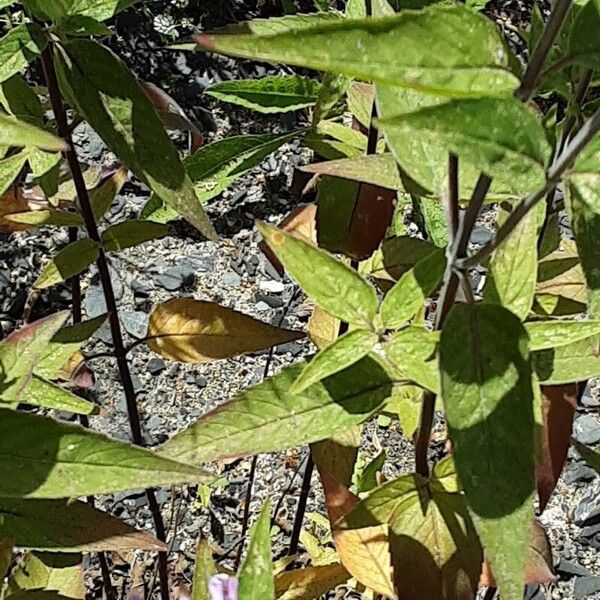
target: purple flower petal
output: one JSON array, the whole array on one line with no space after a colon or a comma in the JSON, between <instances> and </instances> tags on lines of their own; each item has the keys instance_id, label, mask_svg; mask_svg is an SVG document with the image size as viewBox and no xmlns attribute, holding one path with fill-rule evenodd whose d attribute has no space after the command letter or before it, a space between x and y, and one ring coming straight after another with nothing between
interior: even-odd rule
<instances>
[{"instance_id":1,"label":"purple flower petal","mask_svg":"<svg viewBox=\"0 0 600 600\"><path fill-rule=\"evenodd\" d=\"M208 585L208 587L211 600L238 600L238 581L235 577L224 574L218 574L210 578Z\"/></svg>"}]
</instances>

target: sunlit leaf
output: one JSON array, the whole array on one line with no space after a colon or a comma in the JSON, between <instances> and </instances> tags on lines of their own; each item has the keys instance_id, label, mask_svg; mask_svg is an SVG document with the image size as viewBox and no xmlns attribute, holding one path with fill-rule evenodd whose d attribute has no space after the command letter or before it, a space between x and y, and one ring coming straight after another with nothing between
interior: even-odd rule
<instances>
[{"instance_id":1,"label":"sunlit leaf","mask_svg":"<svg viewBox=\"0 0 600 600\"><path fill-rule=\"evenodd\" d=\"M74 425L63 423L35 415L6 409L0 410L0 496L26 498L55 498L85 496L153 486L212 480L212 475L188 465L181 464L156 455L152 452L114 440Z\"/></svg>"},{"instance_id":2,"label":"sunlit leaf","mask_svg":"<svg viewBox=\"0 0 600 600\"><path fill-rule=\"evenodd\" d=\"M418 326L410 326L394 334L388 341L383 344L383 350L392 367L395 379L406 382L413 382L436 393L439 388L439 377L436 359L436 351L440 333L430 331Z\"/></svg>"},{"instance_id":3,"label":"sunlit leaf","mask_svg":"<svg viewBox=\"0 0 600 600\"><path fill-rule=\"evenodd\" d=\"M486 301L499 304L510 310L522 320L526 318L532 306L536 287L537 273L537 239L536 216L535 211L530 211L518 224L512 231L506 242L500 245L494 252L490 261L490 277L486 282L491 282L485 289L484 297ZM504 221L507 213L503 213L499 223Z\"/></svg>"},{"instance_id":4,"label":"sunlit leaf","mask_svg":"<svg viewBox=\"0 0 600 600\"><path fill-rule=\"evenodd\" d=\"M393 580L392 563L389 544L389 529L387 524L380 524L347 529L337 528L337 523L357 505L359 501L345 486L336 480L328 472L321 472L321 476L329 518L332 525L333 535L336 548L342 563L351 575L364 585L388 598L396 598Z\"/></svg>"},{"instance_id":5,"label":"sunlit leaf","mask_svg":"<svg viewBox=\"0 0 600 600\"><path fill-rule=\"evenodd\" d=\"M435 475L429 483L416 474L409 474L380 486L351 510L338 524L340 530L352 530L383 525L388 526L394 578L399 597L427 600L431 598L450 599L469 597L477 587L482 563L482 550L462 494L457 493L444 479L452 478L447 474L439 480Z\"/></svg>"},{"instance_id":6,"label":"sunlit leaf","mask_svg":"<svg viewBox=\"0 0 600 600\"><path fill-rule=\"evenodd\" d=\"M367 129L371 126L372 111L375 93L372 85L362 82L354 81L348 91L347 98L348 108L352 114L362 126Z\"/></svg>"},{"instance_id":7,"label":"sunlit leaf","mask_svg":"<svg viewBox=\"0 0 600 600\"><path fill-rule=\"evenodd\" d=\"M417 137L425 142L430 141L434 144L443 144L445 148L494 178L507 179L527 190L543 185L545 168L550 152L541 123L535 113L516 99L508 98L481 98L458 100L425 107L415 111L380 120L377 125L385 131L391 131L399 137ZM514 127L515 121L521 123L517 131Z\"/></svg>"},{"instance_id":8,"label":"sunlit leaf","mask_svg":"<svg viewBox=\"0 0 600 600\"><path fill-rule=\"evenodd\" d=\"M292 111L310 106L316 102L320 87L319 81L296 75L280 76L270 76L255 80L230 81L219 83L206 89L205 93L222 101L243 106L262 113L276 113Z\"/></svg>"},{"instance_id":9,"label":"sunlit leaf","mask_svg":"<svg viewBox=\"0 0 600 600\"><path fill-rule=\"evenodd\" d=\"M246 558L239 571L239 596L244 600L275 600L275 586L273 572L270 532L270 503L268 499L263 505L259 516L250 533L250 541L247 552Z\"/></svg>"},{"instance_id":10,"label":"sunlit leaf","mask_svg":"<svg viewBox=\"0 0 600 600\"><path fill-rule=\"evenodd\" d=\"M34 372L41 377L47 379L58 379L62 368L66 365L71 356L80 349L83 345L98 329L106 321L107 315L102 315L96 318L63 328L54 333L49 343L42 352L36 362L34 368Z\"/></svg>"},{"instance_id":11,"label":"sunlit leaf","mask_svg":"<svg viewBox=\"0 0 600 600\"><path fill-rule=\"evenodd\" d=\"M139 245L145 242L163 237L168 234L169 230L165 225L142 220L127 220L111 226L103 232L101 238L102 244L107 251L112 252L117 252L121 250Z\"/></svg>"},{"instance_id":12,"label":"sunlit leaf","mask_svg":"<svg viewBox=\"0 0 600 600\"><path fill-rule=\"evenodd\" d=\"M297 206L290 212L278 226L282 230L308 242L315 244L317 243L316 223L316 205L312 203ZM260 249L282 277L284 273L284 268L266 243L263 240L259 245Z\"/></svg>"},{"instance_id":13,"label":"sunlit leaf","mask_svg":"<svg viewBox=\"0 0 600 600\"><path fill-rule=\"evenodd\" d=\"M45 266L33 285L38 289L43 289L64 281L80 273L93 263L98 257L99 248L98 244L89 238L85 238L71 243L57 253L53 259Z\"/></svg>"},{"instance_id":14,"label":"sunlit leaf","mask_svg":"<svg viewBox=\"0 0 600 600\"><path fill-rule=\"evenodd\" d=\"M3 195L11 186L21 171L27 160L28 156L26 152L21 152L4 159L0 160L0 195Z\"/></svg>"},{"instance_id":15,"label":"sunlit leaf","mask_svg":"<svg viewBox=\"0 0 600 600\"><path fill-rule=\"evenodd\" d=\"M254 352L305 337L303 332L287 330L259 321L247 315L211 302L199 301L189 298L170 300L157 306L150 316L147 343L152 350L170 359L185 362L199 363L226 358L249 352Z\"/></svg>"},{"instance_id":16,"label":"sunlit leaf","mask_svg":"<svg viewBox=\"0 0 600 600\"><path fill-rule=\"evenodd\" d=\"M550 320L546 321L533 321L525 323L525 328L528 334L530 340L529 345L531 351L545 350L567 345L580 341L593 336L598 336L600 333L600 321L577 320Z\"/></svg>"},{"instance_id":17,"label":"sunlit leaf","mask_svg":"<svg viewBox=\"0 0 600 600\"><path fill-rule=\"evenodd\" d=\"M361 79L381 81L389 84L417 88L434 93L462 96L476 95L480 93L491 95L505 95L517 86L517 80L507 71L508 59L503 44L489 21L465 8L435 6L416 13L407 12L381 19L347 20L312 26L307 29L246 35L221 35L199 34L194 37L197 43L205 50L272 62L280 62L313 69L340 73ZM435 51L431 45L432 39L436 40ZM326 36L327 44L322 43Z\"/></svg>"},{"instance_id":18,"label":"sunlit leaf","mask_svg":"<svg viewBox=\"0 0 600 600\"><path fill-rule=\"evenodd\" d=\"M343 335L312 358L290 389L290 393L295 394L300 393L313 384L348 367L357 362L369 353L378 341L378 335L368 330L355 329Z\"/></svg>"},{"instance_id":19,"label":"sunlit leaf","mask_svg":"<svg viewBox=\"0 0 600 600\"><path fill-rule=\"evenodd\" d=\"M68 311L63 311L36 321L16 331L0 342L0 395L3 400L10 402L18 401L20 395L29 383L35 366L45 351L51 339L65 322L68 316Z\"/></svg>"},{"instance_id":20,"label":"sunlit leaf","mask_svg":"<svg viewBox=\"0 0 600 600\"><path fill-rule=\"evenodd\" d=\"M95 404L77 396L69 391L54 384L34 374L29 383L22 391L19 398L20 402L52 409L87 415L99 413L99 407Z\"/></svg>"},{"instance_id":21,"label":"sunlit leaf","mask_svg":"<svg viewBox=\"0 0 600 600\"><path fill-rule=\"evenodd\" d=\"M24 558L22 564L12 572L8 582L8 592L11 594L25 591L35 598L34 593L39 590L60 594L60 598L64 597L79 600L83 600L84 594L83 572L80 554L44 553L28 553Z\"/></svg>"},{"instance_id":22,"label":"sunlit leaf","mask_svg":"<svg viewBox=\"0 0 600 600\"><path fill-rule=\"evenodd\" d=\"M348 488L351 484L361 440L362 426L356 426L337 433L329 439L314 443L310 445L310 451L316 466L321 474L323 470L328 473L337 481Z\"/></svg>"},{"instance_id":23,"label":"sunlit leaf","mask_svg":"<svg viewBox=\"0 0 600 600\"><path fill-rule=\"evenodd\" d=\"M565 345L532 353L533 365L540 382L550 385L555 385L574 382L585 381L590 378L600 375L600 336L593 336Z\"/></svg>"},{"instance_id":24,"label":"sunlit leaf","mask_svg":"<svg viewBox=\"0 0 600 600\"><path fill-rule=\"evenodd\" d=\"M211 600L208 588L208 583L211 577L217 573L216 566L212 556L212 551L209 544L206 540L201 539L196 546L196 552L193 582L193 600Z\"/></svg>"},{"instance_id":25,"label":"sunlit leaf","mask_svg":"<svg viewBox=\"0 0 600 600\"><path fill-rule=\"evenodd\" d=\"M160 455L194 464L226 458L279 450L324 439L365 421L382 407L392 390L392 382L383 367L374 358L366 357L351 367L312 386L299 395L290 395L289 388L303 368L302 364L287 367L277 375L256 386L249 388L232 399L206 414L185 431L176 435L157 450Z\"/></svg>"},{"instance_id":26,"label":"sunlit leaf","mask_svg":"<svg viewBox=\"0 0 600 600\"><path fill-rule=\"evenodd\" d=\"M329 313L347 322L369 327L377 311L377 298L374 288L352 269L325 252L272 226L261 224L259 228L265 240L289 273L299 284L308 296Z\"/></svg>"},{"instance_id":27,"label":"sunlit leaf","mask_svg":"<svg viewBox=\"0 0 600 600\"><path fill-rule=\"evenodd\" d=\"M150 101L140 87L136 79L121 60L108 50L93 42L86 40L74 40L67 43L55 52L55 62L62 91L71 102L116 155L168 205L173 208L210 239L216 239L216 233L205 212L198 200L176 150L172 144Z\"/></svg>"},{"instance_id":28,"label":"sunlit leaf","mask_svg":"<svg viewBox=\"0 0 600 600\"><path fill-rule=\"evenodd\" d=\"M502 594L509 600L521 599L528 532L533 516L534 434L532 372L527 346L527 335L518 318L502 306L482 304L455 304L447 317L441 336L439 356L441 375L441 392L458 474L464 489L469 507Z\"/></svg>"},{"instance_id":29,"label":"sunlit leaf","mask_svg":"<svg viewBox=\"0 0 600 600\"><path fill-rule=\"evenodd\" d=\"M422 404L423 391L419 387L406 385L395 389L393 394L386 406L386 412L395 412L399 419L404 436L411 440L418 428L420 419Z\"/></svg>"},{"instance_id":30,"label":"sunlit leaf","mask_svg":"<svg viewBox=\"0 0 600 600\"><path fill-rule=\"evenodd\" d=\"M33 227L57 226L60 227L78 227L83 226L83 219L77 213L60 210L50 209L38 210L11 214L4 217L9 221Z\"/></svg>"},{"instance_id":31,"label":"sunlit leaf","mask_svg":"<svg viewBox=\"0 0 600 600\"><path fill-rule=\"evenodd\" d=\"M89 193L91 206L96 220L103 218L122 188L128 178L128 173L127 169L121 168L109 178Z\"/></svg>"},{"instance_id":32,"label":"sunlit leaf","mask_svg":"<svg viewBox=\"0 0 600 600\"><path fill-rule=\"evenodd\" d=\"M0 497L0 508L3 518L0 524L0 536L12 535L18 547L60 552L93 551L120 551L132 549L151 551L163 550L166 545L147 533L137 530L124 522L81 501L16 499Z\"/></svg>"},{"instance_id":33,"label":"sunlit leaf","mask_svg":"<svg viewBox=\"0 0 600 600\"><path fill-rule=\"evenodd\" d=\"M323 119L327 118L346 92L351 83L351 79L343 75L332 73L326 73L321 84L313 111L313 127L316 127Z\"/></svg>"},{"instance_id":34,"label":"sunlit leaf","mask_svg":"<svg viewBox=\"0 0 600 600\"><path fill-rule=\"evenodd\" d=\"M0 145L5 146L16 146L20 147L31 146L52 151L66 150L66 143L52 134L44 130L19 120L14 117L0 114Z\"/></svg>"},{"instance_id":35,"label":"sunlit leaf","mask_svg":"<svg viewBox=\"0 0 600 600\"><path fill-rule=\"evenodd\" d=\"M396 329L412 318L435 289L440 283L443 276L446 264L444 253L441 249L430 254L405 273L386 295L381 305L380 312L384 328Z\"/></svg>"},{"instance_id":36,"label":"sunlit leaf","mask_svg":"<svg viewBox=\"0 0 600 600\"><path fill-rule=\"evenodd\" d=\"M47 43L47 39L41 28L37 25L33 23L23 23L9 31L4 37L0 38L0 82L5 81L25 69L29 63L40 55Z\"/></svg>"},{"instance_id":37,"label":"sunlit leaf","mask_svg":"<svg viewBox=\"0 0 600 600\"><path fill-rule=\"evenodd\" d=\"M344 583L349 579L350 575L343 565L336 563L327 565L315 566L283 572L277 575L275 579L276 595L279 600L312 600L321 596L335 587Z\"/></svg>"},{"instance_id":38,"label":"sunlit leaf","mask_svg":"<svg viewBox=\"0 0 600 600\"><path fill-rule=\"evenodd\" d=\"M313 344L319 349L323 349L336 340L339 334L340 320L330 315L325 311L316 305L309 320L308 329L308 335Z\"/></svg>"},{"instance_id":39,"label":"sunlit leaf","mask_svg":"<svg viewBox=\"0 0 600 600\"><path fill-rule=\"evenodd\" d=\"M108 19L115 14L136 3L139 0L72 0L72 4L69 13L75 15L87 16L95 19L101 21Z\"/></svg>"}]
</instances>

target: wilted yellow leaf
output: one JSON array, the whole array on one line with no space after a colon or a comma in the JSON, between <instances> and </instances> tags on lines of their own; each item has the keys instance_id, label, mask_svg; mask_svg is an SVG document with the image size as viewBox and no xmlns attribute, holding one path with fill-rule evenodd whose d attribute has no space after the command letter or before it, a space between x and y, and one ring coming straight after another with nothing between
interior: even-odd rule
<instances>
[{"instance_id":1,"label":"wilted yellow leaf","mask_svg":"<svg viewBox=\"0 0 600 600\"><path fill-rule=\"evenodd\" d=\"M183 362L202 363L217 359L229 358L244 353L257 351L305 337L303 332L282 329L257 320L247 315L211 302L199 301L189 298L170 300L157 306L150 316L147 343L152 350L167 358Z\"/></svg>"},{"instance_id":2,"label":"wilted yellow leaf","mask_svg":"<svg viewBox=\"0 0 600 600\"><path fill-rule=\"evenodd\" d=\"M340 319L334 317L316 305L309 321L308 329L308 334L311 341L320 349L322 349L335 341L338 336L340 324Z\"/></svg>"}]
</instances>

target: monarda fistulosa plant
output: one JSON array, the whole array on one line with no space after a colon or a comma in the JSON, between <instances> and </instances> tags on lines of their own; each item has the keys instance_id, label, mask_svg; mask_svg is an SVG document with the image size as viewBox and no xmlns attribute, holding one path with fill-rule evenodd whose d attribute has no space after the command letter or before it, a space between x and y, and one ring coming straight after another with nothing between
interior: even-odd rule
<instances>
[{"instance_id":1,"label":"monarda fistulosa plant","mask_svg":"<svg viewBox=\"0 0 600 600\"><path fill-rule=\"evenodd\" d=\"M99 552L106 597L117 598L104 551L135 549L157 552L161 598L171 597L164 526L154 487L215 481L214 463L309 444L310 454L290 543L290 555L298 550L311 474L316 466L323 488L333 545L325 562L287 571L273 568L268 502L253 528L243 564L240 544L235 572L219 572L207 542L198 543L193 592L196 599L313 599L344 582L381 597L417 600L474 598L481 586L505 600L520 600L524 584L553 581L547 541L533 508L545 509L566 460L575 404L591 377L600 376L600 115L596 92L600 65L600 2L557 0L546 20L534 6L524 65L477 6L411 2L409 9L380 0L349 0L343 15L319 0L313 13L267 19L200 35L180 47L322 71L322 78L290 75L220 83L205 91L213 98L268 114L309 109L310 125L288 133L241 136L203 145L196 127L164 91L136 79L121 60L96 40L111 32L103 22L135 2L126 0L4 0L12 15L10 31L0 40L0 144L0 210L4 230L67 226L71 240L38 275L33 292L70 280L73 291L73 313L61 312L23 326L0 344L0 571L10 573L2 598L83 597L79 553ZM228 400L153 451L146 449L106 255L168 234L168 221L182 216L208 240L218 237L203 206L282 145L298 137L320 158L300 173L317 201L294 210L279 228L257 222L268 258L292 277L315 305L308 333L318 352ZM174 297L154 308L143 344L169 360L200 363L268 349L303 336L211 302ZM101 409L62 386L86 368L82 345L108 319L130 418L132 445L93 433L93 415ZM363 424L378 415L399 419L404 434L414 441L416 471L387 482L379 476L385 453L361 470L357 458ZM123 164L112 175L91 182L79 165L71 139L73 124L86 120ZM145 487L155 526L155 538L93 507L94 495ZM153 191L140 217L99 230L98 224L130 173ZM95 262L106 296L107 316L82 322L79 275ZM445 458L432 465L430 449L435 410L443 412L449 435ZM469 242L485 206L495 206L496 230L491 240L477 247ZM84 428L18 409L23 403L81 415ZM22 174L26 165L48 202L32 211L23 193ZM192 154L182 159L164 128L190 130ZM21 74L34 60L42 63L46 90L30 88ZM600 457L593 449L575 443L577 452L597 471ZM422 235L410 237L402 215L411 209ZM568 213L574 241L559 228L559 213ZM46 586L59 568L71 574L55 589ZM474 289L471 270L485 272L484 287ZM28 553L14 565L12 548L42 551ZM71 178L66 187L58 173L65 162ZM252 485L250 480L243 527L246 533ZM53 116L49 121L41 98L49 98Z\"/></svg>"}]
</instances>

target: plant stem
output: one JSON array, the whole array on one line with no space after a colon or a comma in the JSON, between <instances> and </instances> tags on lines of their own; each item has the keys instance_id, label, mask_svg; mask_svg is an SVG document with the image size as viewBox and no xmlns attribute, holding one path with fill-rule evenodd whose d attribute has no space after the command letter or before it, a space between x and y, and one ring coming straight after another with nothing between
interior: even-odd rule
<instances>
[{"instance_id":1,"label":"plant stem","mask_svg":"<svg viewBox=\"0 0 600 600\"><path fill-rule=\"evenodd\" d=\"M77 194L77 204L84 221L88 236L99 245L99 254L96 262L104 293L116 360L125 396L132 439L134 444L140 446L144 444L136 398L125 350L115 297L106 256L101 244L101 240L80 165L73 144L68 124L67 116L53 63L52 44L48 43L42 54L43 67L59 135L67 142L69 148L65 153ZM166 538L164 525L154 490L150 488L146 490L149 507L153 517L157 538L164 542ZM158 554L161 596L163 600L169 600L167 557L165 551Z\"/></svg>"},{"instance_id":2,"label":"plant stem","mask_svg":"<svg viewBox=\"0 0 600 600\"><path fill-rule=\"evenodd\" d=\"M295 519L291 536L288 555L293 555L297 553L306 507L308 496L310 491L312 475L314 470L314 461L309 449L309 455L306 463L298 505Z\"/></svg>"},{"instance_id":3,"label":"plant stem","mask_svg":"<svg viewBox=\"0 0 600 600\"><path fill-rule=\"evenodd\" d=\"M547 57L561 28L572 3L572 0L556 0L549 18L530 58L520 86L516 93L516 97L523 101L527 101L533 94L538 84L541 72Z\"/></svg>"},{"instance_id":4,"label":"plant stem","mask_svg":"<svg viewBox=\"0 0 600 600\"><path fill-rule=\"evenodd\" d=\"M565 172L573 163L579 154L600 130L600 110L598 110L583 126L568 144L549 169L547 176L546 183L543 188L529 195L520 202L510 214L504 223L499 229L494 238L473 255L467 258L457 258L456 267L460 269L467 269L480 263L488 257L510 234L514 228L539 201L558 183Z\"/></svg>"},{"instance_id":5,"label":"plant stem","mask_svg":"<svg viewBox=\"0 0 600 600\"><path fill-rule=\"evenodd\" d=\"M458 227L447 254L447 267L435 317L434 330L441 330L446 317L455 301L459 283L459 278L453 267L457 256L463 256L466 252L471 234L478 214L491 184L491 179L482 173L478 180L467 208L459 221ZM427 390L423 395L419 428L415 442L415 455L416 471L425 478L429 477L428 451L435 411L436 394ZM449 181L449 205L458 205L458 169L456 169L455 182ZM458 207L451 210L458 212Z\"/></svg>"}]
</instances>

